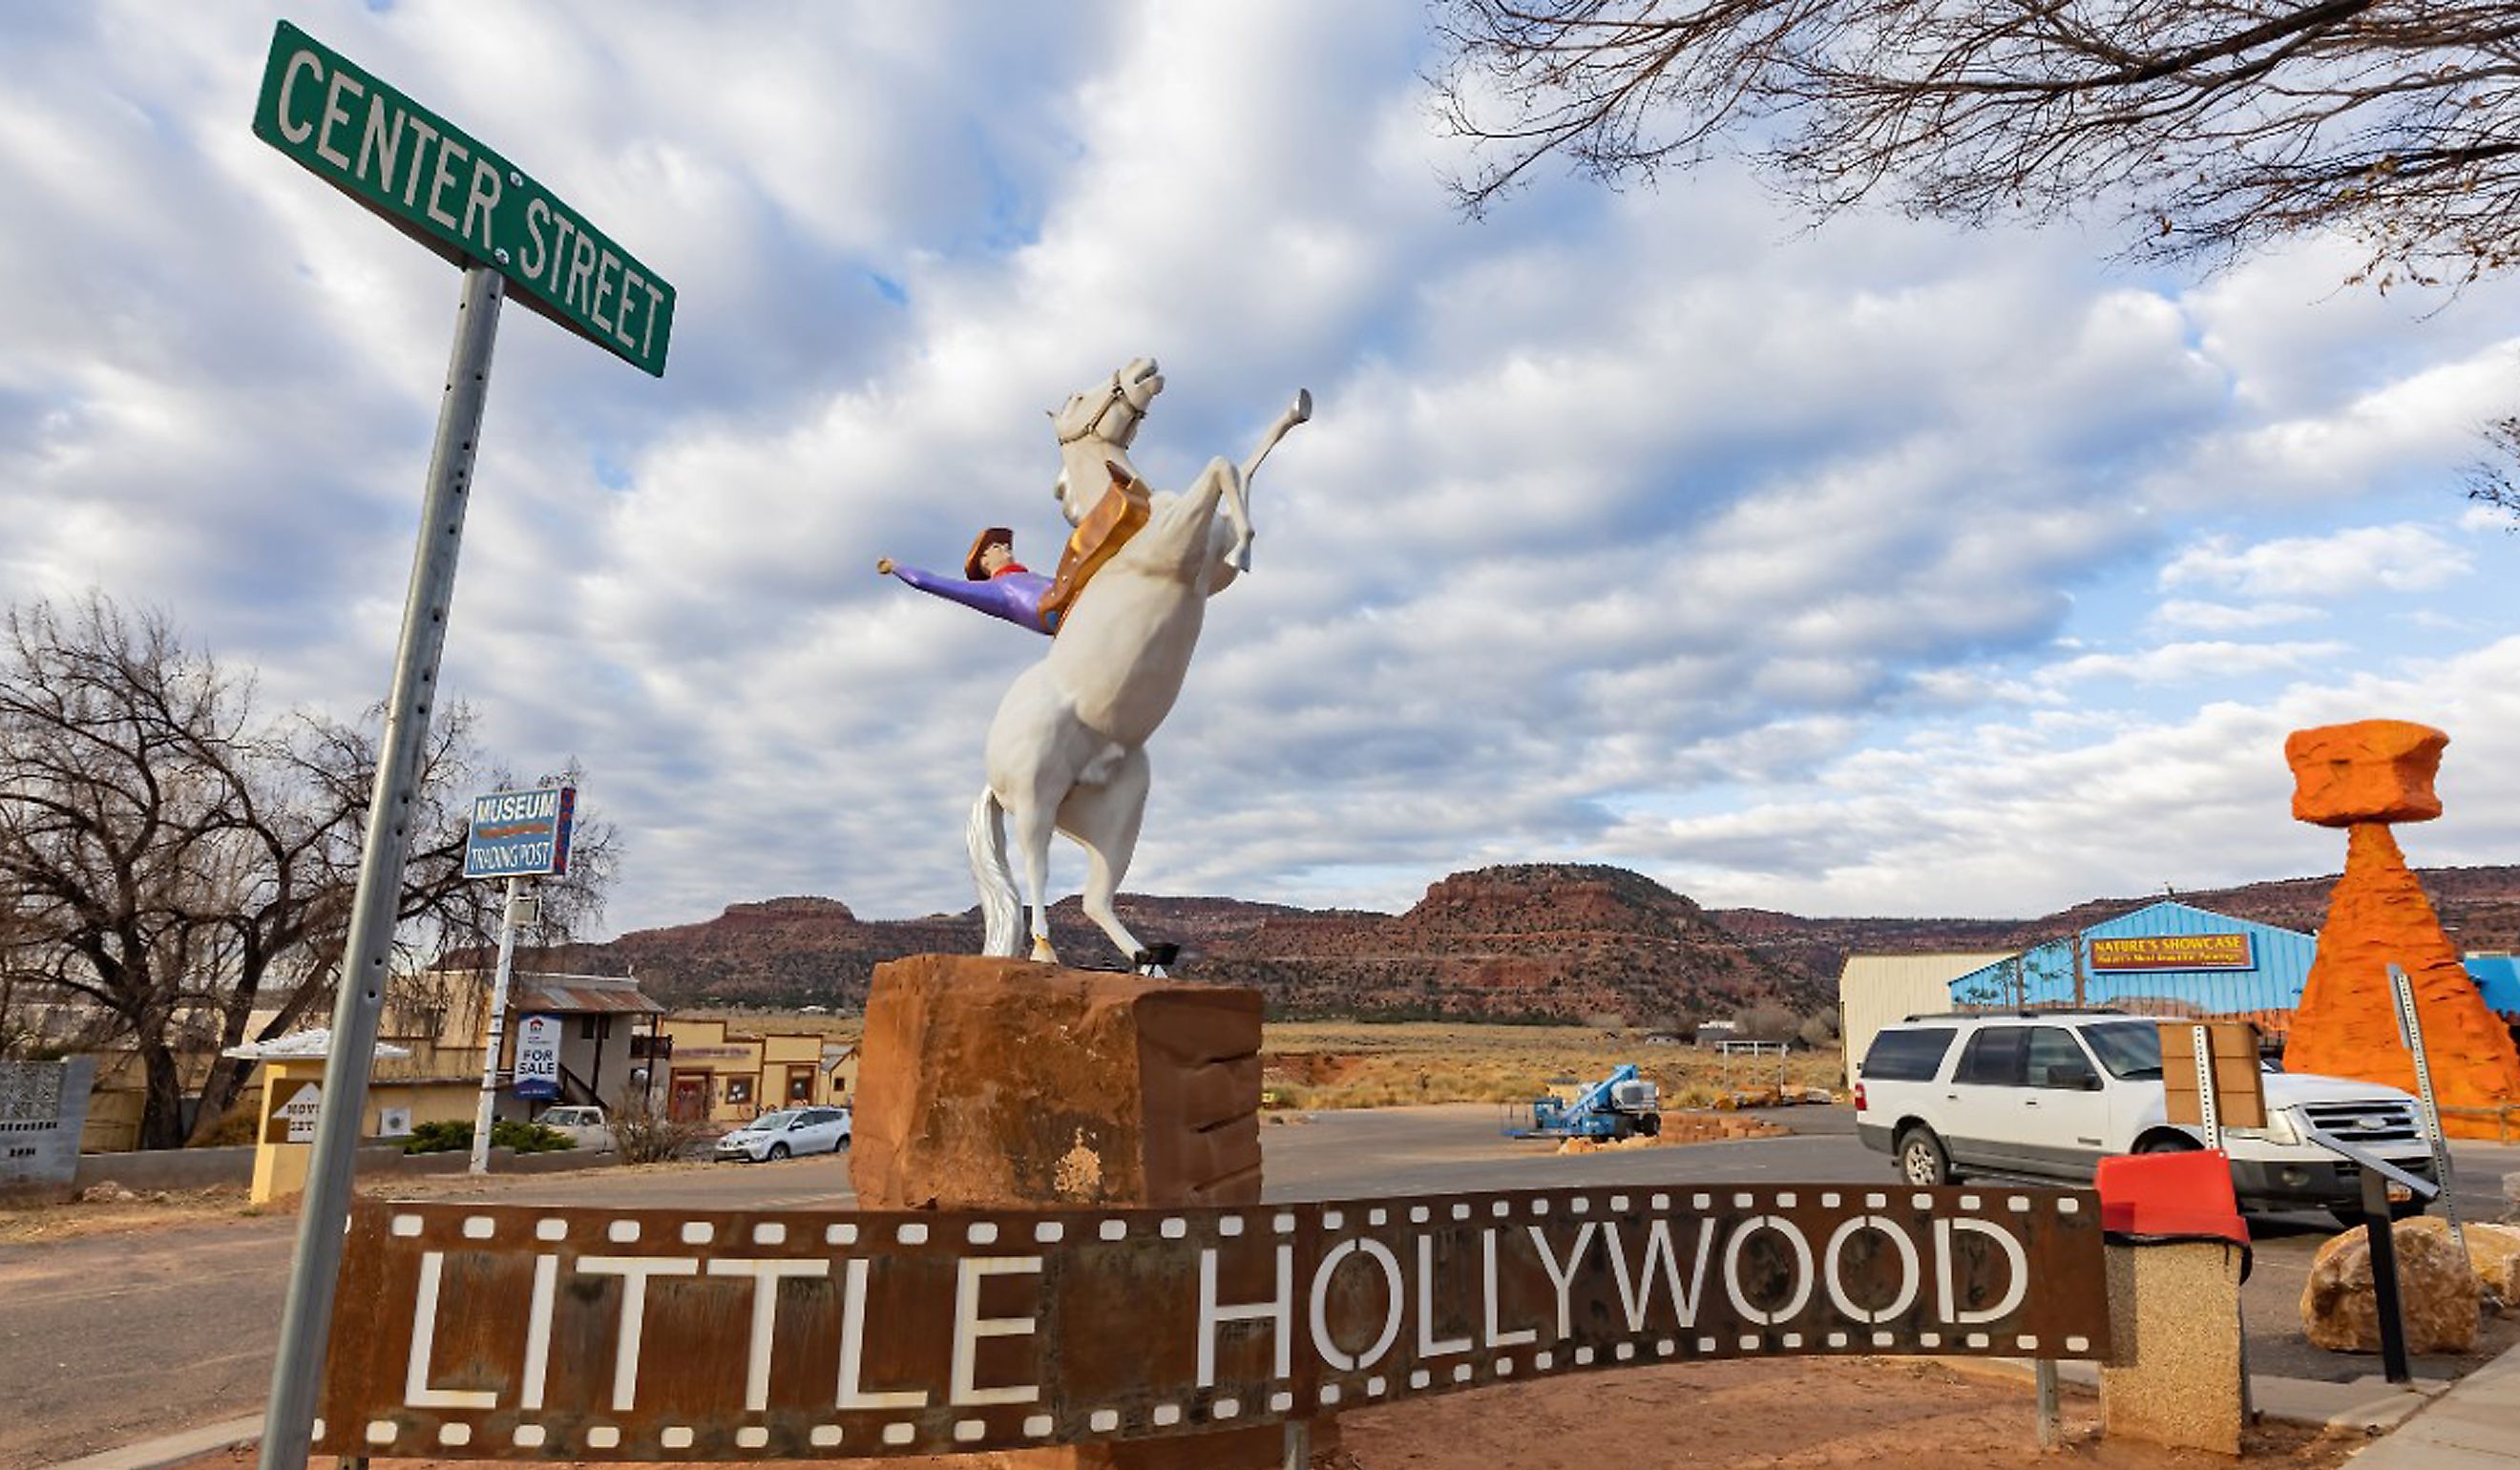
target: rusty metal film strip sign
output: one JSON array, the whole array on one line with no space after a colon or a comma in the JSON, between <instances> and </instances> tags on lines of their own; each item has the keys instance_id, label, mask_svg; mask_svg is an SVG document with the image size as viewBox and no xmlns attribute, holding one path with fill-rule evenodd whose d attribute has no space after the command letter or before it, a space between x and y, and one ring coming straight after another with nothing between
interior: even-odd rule
<instances>
[{"instance_id":1,"label":"rusty metal film strip sign","mask_svg":"<svg viewBox=\"0 0 2520 1470\"><path fill-rule=\"evenodd\" d=\"M331 1454L609 1460L742 1459L930 1453L1200 1434L1529 1377L1697 1359L1796 1355L1928 1354L2100 1359L2109 1349L2099 1210L2087 1190L1697 1186L1534 1190L1237 1208L878 1213L608 1210L362 1202L353 1218L314 1450Z\"/></svg>"}]
</instances>

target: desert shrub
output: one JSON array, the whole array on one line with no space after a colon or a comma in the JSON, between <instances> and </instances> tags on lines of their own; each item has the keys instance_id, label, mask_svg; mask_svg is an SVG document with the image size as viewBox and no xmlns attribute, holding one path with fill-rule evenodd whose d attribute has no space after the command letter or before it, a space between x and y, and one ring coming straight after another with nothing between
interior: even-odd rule
<instances>
[{"instance_id":1,"label":"desert shrub","mask_svg":"<svg viewBox=\"0 0 2520 1470\"><path fill-rule=\"evenodd\" d=\"M219 1119L208 1128L201 1131L187 1143L186 1147L207 1147L248 1144L256 1141L257 1119L253 1108L248 1106L235 1109Z\"/></svg>"},{"instance_id":2,"label":"desert shrub","mask_svg":"<svg viewBox=\"0 0 2520 1470\"><path fill-rule=\"evenodd\" d=\"M1802 1018L1781 1004L1763 1002L1744 1009L1735 1017L1741 1039L1774 1042L1790 1041L1802 1028Z\"/></svg>"},{"instance_id":3,"label":"desert shrub","mask_svg":"<svg viewBox=\"0 0 2520 1470\"><path fill-rule=\"evenodd\" d=\"M574 1140L567 1135L542 1125L500 1119L494 1123L490 1140L493 1147L505 1147L518 1153L540 1153L574 1148ZM470 1150L473 1136L473 1124L469 1120L442 1120L420 1124L404 1141L405 1154Z\"/></svg>"},{"instance_id":4,"label":"desert shrub","mask_svg":"<svg viewBox=\"0 0 2520 1470\"><path fill-rule=\"evenodd\" d=\"M1824 1008L1805 1018L1799 1030L1799 1038L1805 1045L1815 1047L1824 1047L1834 1042L1839 1034L1837 1012L1832 1008Z\"/></svg>"},{"instance_id":5,"label":"desert shrub","mask_svg":"<svg viewBox=\"0 0 2520 1470\"><path fill-rule=\"evenodd\" d=\"M698 1122L675 1119L641 1102L637 1102L610 1115L608 1120L618 1153L627 1164L664 1163L680 1156L684 1149L699 1137L703 1127Z\"/></svg>"}]
</instances>

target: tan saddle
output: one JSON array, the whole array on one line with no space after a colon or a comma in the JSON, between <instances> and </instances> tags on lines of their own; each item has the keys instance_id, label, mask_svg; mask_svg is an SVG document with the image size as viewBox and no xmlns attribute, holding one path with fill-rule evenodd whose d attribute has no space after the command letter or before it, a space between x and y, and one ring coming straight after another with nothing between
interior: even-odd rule
<instances>
[{"instance_id":1,"label":"tan saddle","mask_svg":"<svg viewBox=\"0 0 2520 1470\"><path fill-rule=\"evenodd\" d=\"M1091 578L1151 518L1148 488L1117 462L1105 462L1112 485L1072 531L1063 548L1054 582L1040 601L1040 616L1043 629L1055 635L1063 623L1065 613Z\"/></svg>"}]
</instances>

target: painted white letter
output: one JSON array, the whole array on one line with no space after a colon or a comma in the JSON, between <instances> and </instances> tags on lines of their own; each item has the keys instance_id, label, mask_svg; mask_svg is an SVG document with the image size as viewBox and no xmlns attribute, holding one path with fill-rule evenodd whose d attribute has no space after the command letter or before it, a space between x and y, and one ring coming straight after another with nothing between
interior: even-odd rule
<instances>
[{"instance_id":1,"label":"painted white letter","mask_svg":"<svg viewBox=\"0 0 2520 1470\"><path fill-rule=\"evenodd\" d=\"M401 202L408 208L414 205L417 186L423 173L423 159L428 156L429 143L437 139L439 135L435 127L417 116L412 116L407 120L416 140L412 169L406 174Z\"/></svg>"},{"instance_id":2,"label":"painted white letter","mask_svg":"<svg viewBox=\"0 0 2520 1470\"><path fill-rule=\"evenodd\" d=\"M979 1317L980 1281L988 1275L1041 1272L1042 1257L966 1258L958 1262L950 1401L955 1406L1033 1403L1040 1396L1037 1383L978 1389L975 1385L977 1340L984 1337L1031 1335L1036 1329L1035 1317Z\"/></svg>"},{"instance_id":3,"label":"painted white letter","mask_svg":"<svg viewBox=\"0 0 2520 1470\"><path fill-rule=\"evenodd\" d=\"M847 1261L844 1280L842 1332L836 1403L839 1408L901 1408L924 1406L929 1400L925 1390L866 1393L861 1391L866 1305L870 1262L861 1258Z\"/></svg>"},{"instance_id":4,"label":"painted white letter","mask_svg":"<svg viewBox=\"0 0 2520 1470\"><path fill-rule=\"evenodd\" d=\"M1698 1246L1689 1281L1685 1288L1680 1279L1677 1251L1672 1241L1668 1221L1656 1220L1649 1228L1647 1244L1637 1281L1632 1281L1615 1224L1603 1225L1603 1236L1630 1331L1642 1331L1650 1304L1652 1278L1658 1257L1673 1301L1678 1326L1693 1326L1706 1270L1712 1251L1713 1222L1701 1219Z\"/></svg>"},{"instance_id":5,"label":"painted white letter","mask_svg":"<svg viewBox=\"0 0 2520 1470\"><path fill-rule=\"evenodd\" d=\"M405 119L401 112L392 113L390 131L386 126L387 110L382 95L372 95L354 175L366 177L372 157L381 160L382 166L376 174L376 183L381 190L390 191Z\"/></svg>"},{"instance_id":6,"label":"painted white letter","mask_svg":"<svg viewBox=\"0 0 2520 1470\"><path fill-rule=\"evenodd\" d=\"M1763 1325L1777 1325L1799 1314L1811 1299L1815 1270L1810 1243L1799 1227L1781 1217L1762 1215L1745 1222L1728 1240L1724 1265L1726 1291L1735 1311L1746 1320ZM1776 1230L1789 1239L1798 1265L1794 1290L1788 1302L1771 1313L1753 1307L1748 1301L1739 1276L1739 1263L1743 1242L1762 1227Z\"/></svg>"},{"instance_id":7,"label":"painted white letter","mask_svg":"<svg viewBox=\"0 0 2520 1470\"><path fill-rule=\"evenodd\" d=\"M658 1275L698 1275L699 1263L696 1258L612 1257L589 1256L578 1259L580 1273L621 1275L624 1280L611 1406L617 1412L634 1408L644 1324L644 1312L649 1278Z\"/></svg>"},{"instance_id":8,"label":"painted white letter","mask_svg":"<svg viewBox=\"0 0 2520 1470\"><path fill-rule=\"evenodd\" d=\"M407 1367L405 1403L407 1406L486 1409L496 1405L496 1394L488 1391L434 1389L427 1383L433 1343L444 1252L427 1251L422 1254L418 1276L418 1288Z\"/></svg>"},{"instance_id":9,"label":"painted white letter","mask_svg":"<svg viewBox=\"0 0 2520 1470\"><path fill-rule=\"evenodd\" d=\"M1482 1249L1485 1303L1484 1317L1484 1342L1487 1347L1517 1346L1537 1341L1537 1329L1527 1328L1508 1332L1500 1330L1500 1284L1497 1231L1491 1226L1482 1231Z\"/></svg>"},{"instance_id":10,"label":"painted white letter","mask_svg":"<svg viewBox=\"0 0 2520 1470\"><path fill-rule=\"evenodd\" d=\"M321 62L312 51L300 51L293 54L286 65L276 106L276 124L284 137L291 143L304 144L314 131L314 124L292 124L291 118L292 86L300 69L312 71L319 80L322 75Z\"/></svg>"},{"instance_id":11,"label":"painted white letter","mask_svg":"<svg viewBox=\"0 0 2520 1470\"><path fill-rule=\"evenodd\" d=\"M530 1410L543 1408L549 1358L552 1317L556 1297L558 1258L550 1254L536 1257L535 1273L529 1307L526 1359L519 1402L519 1408Z\"/></svg>"},{"instance_id":12,"label":"painted white letter","mask_svg":"<svg viewBox=\"0 0 2520 1470\"><path fill-rule=\"evenodd\" d=\"M757 1411L766 1409L774 1340L779 1279L787 1277L820 1277L829 1275L830 1260L742 1258L709 1260L706 1273L715 1276L749 1276L753 1281L745 1396L746 1410Z\"/></svg>"},{"instance_id":13,"label":"painted white letter","mask_svg":"<svg viewBox=\"0 0 2520 1470\"><path fill-rule=\"evenodd\" d=\"M1418 1357L1429 1358L1468 1352L1472 1345L1470 1338L1437 1340L1433 1335L1432 1236L1420 1234L1418 1238L1418 1284L1417 1297Z\"/></svg>"},{"instance_id":14,"label":"painted white letter","mask_svg":"<svg viewBox=\"0 0 2520 1470\"><path fill-rule=\"evenodd\" d=\"M460 233L471 240L476 211L483 223L478 242L484 250L494 249L496 244L491 227L493 213L504 190L496 168L487 158L474 158Z\"/></svg>"},{"instance_id":15,"label":"painted white letter","mask_svg":"<svg viewBox=\"0 0 2520 1470\"><path fill-rule=\"evenodd\" d=\"M1575 1240L1562 1265L1552 1254L1543 1227L1535 1225L1528 1227L1540 1260L1554 1288L1557 1305L1557 1331L1555 1340L1562 1341L1572 1336L1570 1293L1576 1266L1580 1261L1596 1228L1596 1223L1587 1222L1578 1230Z\"/></svg>"},{"instance_id":16,"label":"painted white letter","mask_svg":"<svg viewBox=\"0 0 2520 1470\"><path fill-rule=\"evenodd\" d=\"M1830 1237L1823 1254L1825 1285L1833 1304L1850 1318L1868 1324L1877 1324L1904 1314L1913 1303L1920 1288L1921 1272L1918 1251L1905 1231L1883 1217L1862 1216L1844 1221ZM1891 1303L1876 1312L1858 1307L1846 1290L1841 1277L1841 1256L1846 1245L1858 1232L1876 1230L1894 1243L1902 1260L1903 1276L1899 1293Z\"/></svg>"},{"instance_id":17,"label":"painted white letter","mask_svg":"<svg viewBox=\"0 0 2520 1470\"><path fill-rule=\"evenodd\" d=\"M1327 1254L1317 1268L1310 1298L1310 1323L1318 1355L1338 1371L1350 1371L1372 1366L1391 1350L1401 1331L1405 1293L1401 1265L1390 1249L1379 1241L1351 1239L1341 1241ZM1328 1288L1337 1269L1349 1253L1361 1251L1374 1258L1384 1271L1386 1282L1386 1319L1373 1344L1358 1355L1348 1355L1332 1339L1328 1320Z\"/></svg>"},{"instance_id":18,"label":"painted white letter","mask_svg":"<svg viewBox=\"0 0 2520 1470\"><path fill-rule=\"evenodd\" d=\"M2006 1316L2018 1308L2026 1295L2028 1272L2026 1255L2020 1243L2006 1230L1981 1220L1963 1217L1935 1220L1935 1230L1940 1311L1946 1323L1979 1324ZM2005 1294L1994 1308L1983 1311L1956 1310L1955 1289L1954 1235L1962 1229L1994 1239L2007 1257L2009 1277Z\"/></svg>"},{"instance_id":19,"label":"painted white letter","mask_svg":"<svg viewBox=\"0 0 2520 1470\"><path fill-rule=\"evenodd\" d=\"M1269 1318L1275 1326L1274 1377L1281 1379L1290 1376L1293 1304L1292 1247L1282 1244L1276 1250L1277 1288L1274 1298L1262 1302L1223 1306L1218 1305L1216 1252L1212 1247L1200 1251L1197 1333L1196 1387L1204 1388L1214 1386L1218 1326L1225 1321Z\"/></svg>"},{"instance_id":20,"label":"painted white letter","mask_svg":"<svg viewBox=\"0 0 2520 1470\"><path fill-rule=\"evenodd\" d=\"M336 122L347 122L350 114L338 104L344 90L355 96L365 96L364 87L347 72L335 72L327 90L315 151L317 156L338 168L348 169L351 161L348 156L330 147L330 138Z\"/></svg>"}]
</instances>

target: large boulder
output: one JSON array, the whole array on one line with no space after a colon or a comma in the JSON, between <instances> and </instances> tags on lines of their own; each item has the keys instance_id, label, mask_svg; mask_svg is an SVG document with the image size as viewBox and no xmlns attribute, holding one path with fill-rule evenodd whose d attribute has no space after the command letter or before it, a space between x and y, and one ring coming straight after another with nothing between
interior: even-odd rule
<instances>
[{"instance_id":1,"label":"large boulder","mask_svg":"<svg viewBox=\"0 0 2520 1470\"><path fill-rule=\"evenodd\" d=\"M2503 1307L2520 1306L2520 1226L2470 1222L2462 1226L2470 1264L2483 1290ZM2428 1216L2403 1223L2398 1228L2402 1234L2412 1229L2449 1239L2450 1229L2448 1221Z\"/></svg>"},{"instance_id":2,"label":"large boulder","mask_svg":"<svg viewBox=\"0 0 2520 1470\"><path fill-rule=\"evenodd\" d=\"M2476 1273L2434 1221L2415 1220L2399 1223L2393 1230L2401 1310L2409 1353L2467 1353L2475 1347L2480 1325L2481 1292ZM2313 1345L2332 1352L2377 1353L2380 1346L2367 1231L2359 1226L2329 1239L2317 1253L2300 1304L2304 1330Z\"/></svg>"}]
</instances>

